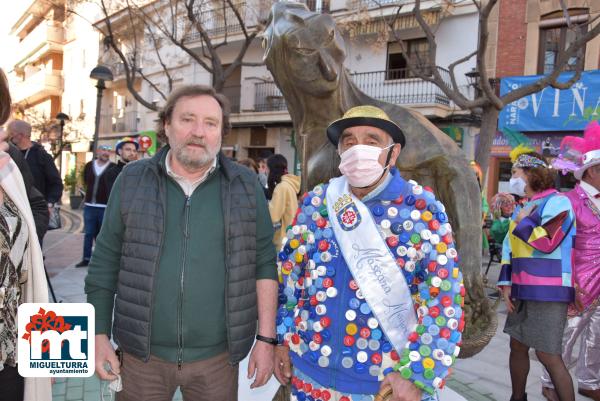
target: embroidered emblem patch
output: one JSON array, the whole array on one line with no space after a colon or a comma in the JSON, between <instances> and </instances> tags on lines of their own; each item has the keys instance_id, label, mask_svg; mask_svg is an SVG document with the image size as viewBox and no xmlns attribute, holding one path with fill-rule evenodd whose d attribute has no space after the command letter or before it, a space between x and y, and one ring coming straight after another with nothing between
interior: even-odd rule
<instances>
[{"instance_id":1,"label":"embroidered emblem patch","mask_svg":"<svg viewBox=\"0 0 600 401\"><path fill-rule=\"evenodd\" d=\"M360 223L362 219L354 203L350 203L337 212L337 218L340 225L342 229L346 231L350 231L356 228Z\"/></svg>"}]
</instances>

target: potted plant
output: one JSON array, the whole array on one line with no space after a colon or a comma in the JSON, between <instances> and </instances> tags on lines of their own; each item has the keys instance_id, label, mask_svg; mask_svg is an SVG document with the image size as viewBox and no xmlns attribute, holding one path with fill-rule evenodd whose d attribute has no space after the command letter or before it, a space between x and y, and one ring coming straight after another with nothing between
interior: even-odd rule
<instances>
[{"instance_id":1,"label":"potted plant","mask_svg":"<svg viewBox=\"0 0 600 401\"><path fill-rule=\"evenodd\" d=\"M74 168L65 176L64 181L65 186L68 188L70 197L70 205L72 209L78 209L83 201L83 197L78 191L78 186L79 182L78 179L77 168Z\"/></svg>"}]
</instances>

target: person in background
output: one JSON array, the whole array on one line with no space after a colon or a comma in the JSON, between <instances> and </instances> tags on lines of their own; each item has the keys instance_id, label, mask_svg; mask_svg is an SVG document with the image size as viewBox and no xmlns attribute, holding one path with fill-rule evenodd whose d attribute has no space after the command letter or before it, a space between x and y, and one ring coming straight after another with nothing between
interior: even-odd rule
<instances>
[{"instance_id":1,"label":"person in background","mask_svg":"<svg viewBox=\"0 0 600 401\"><path fill-rule=\"evenodd\" d=\"M47 231L49 218L49 209L46 200L39 190L34 185L34 180L29 169L29 167L22 154L12 143L8 142L7 144L8 150L7 152L19 169L23 178L29 202L30 207L32 211L37 233L38 240L43 238ZM5 134L0 127L0 135L5 135Z\"/></svg>"},{"instance_id":2,"label":"person in background","mask_svg":"<svg viewBox=\"0 0 600 401\"><path fill-rule=\"evenodd\" d=\"M259 180L261 184L265 190L265 194L267 193L268 183L268 170L267 163L265 158L261 158L257 160L258 168L258 174Z\"/></svg>"},{"instance_id":3,"label":"person in background","mask_svg":"<svg viewBox=\"0 0 600 401\"><path fill-rule=\"evenodd\" d=\"M256 163L253 159L249 158L244 159L240 160L239 159L238 163L248 168L256 174L258 175L258 168Z\"/></svg>"},{"instance_id":4,"label":"person in background","mask_svg":"<svg viewBox=\"0 0 600 401\"><path fill-rule=\"evenodd\" d=\"M480 190L481 196L482 223L482 252L486 252L489 248L489 244L487 232L489 227L486 225L486 221L488 218L490 210L489 209L489 205L483 191L482 185L483 179L483 173L479 164L475 161L471 161L469 164L474 173L475 173Z\"/></svg>"},{"instance_id":5,"label":"person in background","mask_svg":"<svg viewBox=\"0 0 600 401\"><path fill-rule=\"evenodd\" d=\"M24 121L16 119L11 121L7 126L7 132L10 140L22 153L25 160L26 160L34 180L34 186L41 192L45 199L50 212L60 201L63 193L63 183L53 158L39 143L32 141L31 137L32 129L31 125ZM40 242L44 239L40 237Z\"/></svg>"},{"instance_id":6,"label":"person in background","mask_svg":"<svg viewBox=\"0 0 600 401\"><path fill-rule=\"evenodd\" d=\"M32 128L30 124L21 120L17 119L11 121L7 126L7 132L10 140L22 153L29 166L32 175L34 179L34 185L44 196L47 201L53 204L59 202L62 195L63 185L60 175L52 157L40 144L31 139Z\"/></svg>"},{"instance_id":7,"label":"person in background","mask_svg":"<svg viewBox=\"0 0 600 401\"><path fill-rule=\"evenodd\" d=\"M514 211L516 202L513 196L508 193L497 193L491 200L491 211L493 219L490 229L490 237L496 244L502 244L508 232L510 219Z\"/></svg>"},{"instance_id":8,"label":"person in background","mask_svg":"<svg viewBox=\"0 0 600 401\"><path fill-rule=\"evenodd\" d=\"M51 378L24 378L18 374L17 359L17 337L18 333L17 310L20 304L26 302L48 302L48 291L41 249L36 233L36 227L28 199L28 190L19 169L7 152L9 148L4 131L0 130L0 306L0 401L50 401L52 397ZM0 125L4 124L11 112L11 99L6 78L2 69L0 69Z\"/></svg>"},{"instance_id":9,"label":"person in background","mask_svg":"<svg viewBox=\"0 0 600 401\"><path fill-rule=\"evenodd\" d=\"M111 186L107 172L115 164L109 161L111 147L107 145L98 146L96 159L87 163L84 168L84 183L86 191L84 209L83 213L84 217L84 228L83 259L75 267L84 267L88 266L92 253L93 244L101 229L105 210L108 202Z\"/></svg>"},{"instance_id":10,"label":"person in background","mask_svg":"<svg viewBox=\"0 0 600 401\"><path fill-rule=\"evenodd\" d=\"M600 401L600 266L599 262L600 256L600 124L593 122L586 127L583 138L566 136L561 143L561 156L553 162L557 169L572 171L578 182L573 190L565 194L570 200L576 216L577 231L573 252L573 270L576 288L576 302L570 309L569 317L563 337L563 359L568 367L576 366L575 375L578 382L578 393L595 401ZM546 371L542 376L543 394L548 400L558 401L558 395ZM572 154L572 164L565 169L561 163L568 154ZM581 339L578 354L574 353L575 342Z\"/></svg>"},{"instance_id":11,"label":"person in background","mask_svg":"<svg viewBox=\"0 0 600 401\"><path fill-rule=\"evenodd\" d=\"M110 193L117 177L128 163L138 160L138 156L139 144L137 140L131 137L124 137L116 144L115 151L118 157L117 163L112 165L106 172L107 177L106 178L108 185L108 192Z\"/></svg>"},{"instance_id":12,"label":"person in background","mask_svg":"<svg viewBox=\"0 0 600 401\"><path fill-rule=\"evenodd\" d=\"M513 162L511 184L512 189L521 196L527 196L529 201L511 222L503 246L502 264L498 285L509 313L503 331L510 336L510 354L509 361L512 389L511 401L527 401L526 386L530 366L529 349L533 348L538 359L550 374L551 380L561 401L573 401L575 397L571 377L562 358L562 338L567 318L567 310L569 303L573 302L575 293L572 280L571 252L576 229L574 212L569 199L554 189L554 172L541 155L519 146L510 153Z\"/></svg>"},{"instance_id":13,"label":"person in background","mask_svg":"<svg viewBox=\"0 0 600 401\"><path fill-rule=\"evenodd\" d=\"M275 226L279 226L279 230L276 231L273 240L276 248L280 248L282 239L286 236L287 229L294 219L298 206L298 197L300 190L300 177L288 173L287 168L287 160L282 154L276 154L269 157L267 163L269 170L269 188L270 196L269 209L272 221Z\"/></svg>"}]
</instances>

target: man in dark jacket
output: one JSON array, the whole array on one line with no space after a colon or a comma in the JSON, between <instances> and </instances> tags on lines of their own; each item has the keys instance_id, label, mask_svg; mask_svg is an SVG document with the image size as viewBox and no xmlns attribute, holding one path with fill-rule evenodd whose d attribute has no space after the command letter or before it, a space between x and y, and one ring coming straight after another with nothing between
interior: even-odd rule
<instances>
[{"instance_id":1,"label":"man in dark jacket","mask_svg":"<svg viewBox=\"0 0 600 401\"><path fill-rule=\"evenodd\" d=\"M59 202L62 196L63 188L63 184L59 173L52 157L40 144L31 140L31 133L32 129L31 125L24 121L20 120L12 120L7 127L7 132L11 141L22 153L25 160L26 160L33 177L35 187L41 192L48 204L49 208L54 207L55 203Z\"/></svg>"},{"instance_id":2,"label":"man in dark jacket","mask_svg":"<svg viewBox=\"0 0 600 401\"><path fill-rule=\"evenodd\" d=\"M137 160L139 145L135 139L131 137L124 137L116 144L115 151L118 157L117 164L113 165L106 173L109 187L109 192L111 191L117 177L125 165L133 161Z\"/></svg>"},{"instance_id":3,"label":"man in dark jacket","mask_svg":"<svg viewBox=\"0 0 600 401\"><path fill-rule=\"evenodd\" d=\"M106 207L110 193L110 187L107 173L115 164L109 161L111 147L106 145L100 145L97 150L97 155L96 159L87 163L84 168L84 183L86 191L83 216L84 218L84 230L83 259L75 267L84 267L88 266L91 256L93 243L101 229L102 224Z\"/></svg>"},{"instance_id":4,"label":"man in dark jacket","mask_svg":"<svg viewBox=\"0 0 600 401\"><path fill-rule=\"evenodd\" d=\"M33 216L37 234L40 241L44 236L47 230L49 213L46 201L40 191L37 190L34 185L34 180L27 164L18 148L11 144L8 144L8 153L11 157L19 169L23 178L24 183ZM3 140L0 134L0 141L4 141Z\"/></svg>"},{"instance_id":5,"label":"man in dark jacket","mask_svg":"<svg viewBox=\"0 0 600 401\"><path fill-rule=\"evenodd\" d=\"M238 363L251 351L248 368L250 377L257 376L251 388L265 385L273 371L277 293L278 287L274 248L271 242L273 231L266 201L255 174L224 157L219 151L222 137L230 128L228 100L208 86L182 86L171 94L160 116L160 135L166 134L169 144L153 157L128 164L118 177L112 191L103 226L89 268L85 289L88 299L96 310L96 335L95 340L96 372L102 380L116 380L118 373L122 378L123 391L117 396L121 401L170 399L179 386L186 401L237 401ZM120 363L110 342L111 326L113 338L122 352L123 359Z\"/></svg>"}]
</instances>

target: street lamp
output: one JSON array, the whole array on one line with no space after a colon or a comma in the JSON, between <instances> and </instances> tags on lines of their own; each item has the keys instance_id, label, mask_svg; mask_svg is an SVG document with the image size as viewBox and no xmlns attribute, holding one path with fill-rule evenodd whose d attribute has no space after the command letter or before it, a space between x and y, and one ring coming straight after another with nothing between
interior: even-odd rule
<instances>
[{"instance_id":1,"label":"street lamp","mask_svg":"<svg viewBox=\"0 0 600 401\"><path fill-rule=\"evenodd\" d=\"M465 77L466 76L468 80L470 85L474 86L478 85L478 82L480 75L478 71L474 66L469 72L465 73Z\"/></svg>"},{"instance_id":2,"label":"street lamp","mask_svg":"<svg viewBox=\"0 0 600 401\"><path fill-rule=\"evenodd\" d=\"M113 75L110 69L105 66L99 65L92 70L90 74L90 78L97 81L97 83L95 86L97 89L97 100L95 122L95 128L93 142L93 158L97 157L96 156L98 142L99 130L101 111L101 103L102 99L103 91L106 87L105 82L109 82L113 80Z\"/></svg>"},{"instance_id":3,"label":"street lamp","mask_svg":"<svg viewBox=\"0 0 600 401\"><path fill-rule=\"evenodd\" d=\"M62 157L63 137L63 133L65 124L65 120L66 121L70 120L69 116L64 113L60 112L56 115L56 119L60 121L60 131L58 141L59 163L59 172L62 178Z\"/></svg>"},{"instance_id":4,"label":"street lamp","mask_svg":"<svg viewBox=\"0 0 600 401\"><path fill-rule=\"evenodd\" d=\"M469 85L473 87L474 89L474 98L478 97L480 88L479 87L480 72L474 67L468 72L464 74L467 78Z\"/></svg>"}]
</instances>

